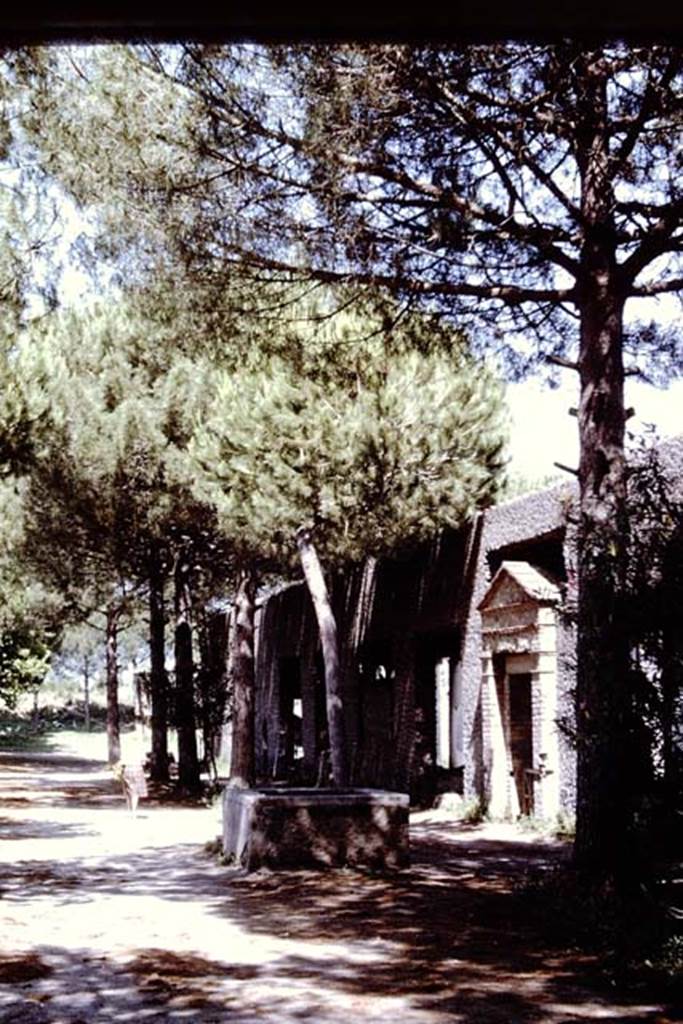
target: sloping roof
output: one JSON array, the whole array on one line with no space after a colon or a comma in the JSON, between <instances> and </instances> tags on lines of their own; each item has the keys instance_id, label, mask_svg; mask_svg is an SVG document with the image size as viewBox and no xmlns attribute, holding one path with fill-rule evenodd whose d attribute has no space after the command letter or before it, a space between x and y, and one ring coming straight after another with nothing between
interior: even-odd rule
<instances>
[{"instance_id":1,"label":"sloping roof","mask_svg":"<svg viewBox=\"0 0 683 1024\"><path fill-rule=\"evenodd\" d=\"M506 578L511 578L530 600L541 602L558 603L561 598L559 583L550 573L535 567L525 561L504 561L501 565L479 605L479 609L484 608L490 604L494 595Z\"/></svg>"}]
</instances>

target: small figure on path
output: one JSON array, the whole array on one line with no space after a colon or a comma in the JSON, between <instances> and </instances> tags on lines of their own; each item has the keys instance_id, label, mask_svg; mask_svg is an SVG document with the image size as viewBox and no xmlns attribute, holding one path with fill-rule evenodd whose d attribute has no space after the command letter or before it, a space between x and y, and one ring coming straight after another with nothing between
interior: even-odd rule
<instances>
[{"instance_id":1,"label":"small figure on path","mask_svg":"<svg viewBox=\"0 0 683 1024\"><path fill-rule=\"evenodd\" d=\"M115 775L121 782L127 806L132 815L136 816L139 799L148 795L146 779L142 764L127 764L120 762L113 769Z\"/></svg>"}]
</instances>

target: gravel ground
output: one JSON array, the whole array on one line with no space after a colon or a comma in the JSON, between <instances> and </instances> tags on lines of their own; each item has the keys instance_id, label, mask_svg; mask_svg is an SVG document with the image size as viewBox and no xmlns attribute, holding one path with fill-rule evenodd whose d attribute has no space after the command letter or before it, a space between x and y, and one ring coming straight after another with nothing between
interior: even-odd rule
<instances>
[{"instance_id":1,"label":"gravel ground","mask_svg":"<svg viewBox=\"0 0 683 1024\"><path fill-rule=\"evenodd\" d=\"M8 1024L113 1024L153 1021L344 1024L358 1020L427 1024L450 1022L562 1024L590 1020L667 1022L674 1019L658 1003L622 999L601 980L591 957L552 947L515 886L527 869L542 870L567 853L562 844L519 832L513 826L462 826L437 813L416 815L411 827L412 866L391 878L351 871L258 873L250 875L220 865L206 847L221 831L217 809L141 804L137 819L128 814L118 786L102 763L75 757L73 751L57 749L45 754L0 753L0 1023Z\"/></svg>"}]
</instances>

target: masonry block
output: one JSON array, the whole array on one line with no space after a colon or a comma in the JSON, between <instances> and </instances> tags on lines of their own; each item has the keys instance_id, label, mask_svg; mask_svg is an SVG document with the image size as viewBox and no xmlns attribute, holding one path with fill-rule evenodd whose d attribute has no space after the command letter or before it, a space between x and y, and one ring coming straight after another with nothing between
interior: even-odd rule
<instances>
[{"instance_id":1,"label":"masonry block","mask_svg":"<svg viewBox=\"0 0 683 1024\"><path fill-rule=\"evenodd\" d=\"M265 788L249 790L227 787L223 795L223 844L225 856L251 871L263 866L274 868L327 868L347 865L385 870L399 869L409 864L408 795L379 790L363 789L332 790L326 789Z\"/></svg>"}]
</instances>

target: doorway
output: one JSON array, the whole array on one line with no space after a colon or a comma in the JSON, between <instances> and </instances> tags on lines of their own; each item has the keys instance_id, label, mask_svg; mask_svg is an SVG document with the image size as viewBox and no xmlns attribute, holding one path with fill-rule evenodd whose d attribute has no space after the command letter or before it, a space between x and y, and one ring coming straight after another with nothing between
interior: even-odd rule
<instances>
[{"instance_id":1,"label":"doorway","mask_svg":"<svg viewBox=\"0 0 683 1024\"><path fill-rule=\"evenodd\" d=\"M279 741L273 771L273 778L286 777L303 756L302 699L301 666L299 657L282 657L279 664Z\"/></svg>"},{"instance_id":2,"label":"doorway","mask_svg":"<svg viewBox=\"0 0 683 1024\"><path fill-rule=\"evenodd\" d=\"M463 740L463 710L461 677L458 669L460 640L458 630L448 629L421 634L417 639L414 682L415 688L414 744L411 777L411 797L414 803L429 806L438 791L462 790Z\"/></svg>"},{"instance_id":3,"label":"doorway","mask_svg":"<svg viewBox=\"0 0 683 1024\"><path fill-rule=\"evenodd\" d=\"M508 675L509 689L509 727L511 766L521 815L528 816L534 814L533 771L532 687L530 672Z\"/></svg>"}]
</instances>

